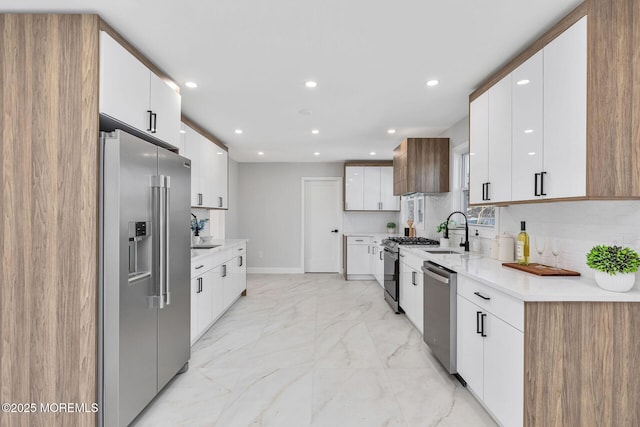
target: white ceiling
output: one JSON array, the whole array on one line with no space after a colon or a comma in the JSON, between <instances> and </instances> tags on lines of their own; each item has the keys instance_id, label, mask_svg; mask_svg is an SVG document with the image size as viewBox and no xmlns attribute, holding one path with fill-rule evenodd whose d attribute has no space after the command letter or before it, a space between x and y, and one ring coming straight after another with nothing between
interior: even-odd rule
<instances>
[{"instance_id":1,"label":"white ceiling","mask_svg":"<svg viewBox=\"0 0 640 427\"><path fill-rule=\"evenodd\" d=\"M230 148L230 157L241 162L264 161L342 161L348 159L391 159L393 149L405 137L436 136L467 115L469 93L484 80L559 19L579 4L580 0L248 0L4 0L0 11L65 11L97 13L176 81L182 88L183 112L224 141ZM309 79L317 80L319 86L311 91L303 83ZM428 88L424 83L431 78L440 80L438 87ZM190 80L198 83L198 89L187 89L183 83ZM300 115L300 109L311 109L312 115ZM387 128L397 129L396 135L387 135ZM311 135L311 129L319 129L319 135ZM244 130L241 136L233 132L238 128Z\"/></svg>"}]
</instances>

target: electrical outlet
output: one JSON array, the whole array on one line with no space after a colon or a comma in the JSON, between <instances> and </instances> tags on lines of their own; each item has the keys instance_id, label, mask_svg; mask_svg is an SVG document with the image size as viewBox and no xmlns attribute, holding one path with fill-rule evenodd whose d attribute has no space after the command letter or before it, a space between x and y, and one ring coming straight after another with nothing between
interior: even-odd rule
<instances>
[{"instance_id":1,"label":"electrical outlet","mask_svg":"<svg viewBox=\"0 0 640 427\"><path fill-rule=\"evenodd\" d=\"M259 251L258 254L258 258L263 258L263 251Z\"/></svg>"}]
</instances>

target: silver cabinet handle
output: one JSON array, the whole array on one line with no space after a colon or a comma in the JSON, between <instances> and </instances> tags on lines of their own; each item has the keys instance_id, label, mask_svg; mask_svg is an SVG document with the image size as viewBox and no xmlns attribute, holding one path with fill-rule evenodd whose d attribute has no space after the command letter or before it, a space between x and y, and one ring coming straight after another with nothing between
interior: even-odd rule
<instances>
[{"instance_id":1,"label":"silver cabinet handle","mask_svg":"<svg viewBox=\"0 0 640 427\"><path fill-rule=\"evenodd\" d=\"M227 277L227 265L225 264L223 265L222 266L222 278Z\"/></svg>"},{"instance_id":2,"label":"silver cabinet handle","mask_svg":"<svg viewBox=\"0 0 640 427\"><path fill-rule=\"evenodd\" d=\"M203 204L203 195L202 193L198 193L198 205L202 206Z\"/></svg>"},{"instance_id":3,"label":"silver cabinet handle","mask_svg":"<svg viewBox=\"0 0 640 427\"><path fill-rule=\"evenodd\" d=\"M383 261L383 251L380 251L379 253L379 257L380 261Z\"/></svg>"},{"instance_id":4,"label":"silver cabinet handle","mask_svg":"<svg viewBox=\"0 0 640 427\"><path fill-rule=\"evenodd\" d=\"M416 271L412 271L412 285L417 286L416 279Z\"/></svg>"},{"instance_id":5,"label":"silver cabinet handle","mask_svg":"<svg viewBox=\"0 0 640 427\"><path fill-rule=\"evenodd\" d=\"M219 199L219 207L223 207L223 197L222 197L217 198Z\"/></svg>"}]
</instances>

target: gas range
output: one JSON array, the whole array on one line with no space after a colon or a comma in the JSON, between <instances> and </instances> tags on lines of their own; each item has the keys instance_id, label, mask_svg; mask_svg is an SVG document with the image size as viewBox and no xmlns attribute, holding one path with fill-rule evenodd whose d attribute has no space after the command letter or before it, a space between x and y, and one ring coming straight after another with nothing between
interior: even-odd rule
<instances>
[{"instance_id":1,"label":"gas range","mask_svg":"<svg viewBox=\"0 0 640 427\"><path fill-rule=\"evenodd\" d=\"M398 246L403 245L435 246L439 246L439 242L434 240L422 237L391 237L383 240L383 245L390 250L395 252L398 251Z\"/></svg>"}]
</instances>

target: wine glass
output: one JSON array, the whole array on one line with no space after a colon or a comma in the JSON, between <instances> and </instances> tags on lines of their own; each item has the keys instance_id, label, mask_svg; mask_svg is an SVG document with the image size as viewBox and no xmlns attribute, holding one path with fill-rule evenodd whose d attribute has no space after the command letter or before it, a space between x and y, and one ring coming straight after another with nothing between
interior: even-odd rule
<instances>
[{"instance_id":1,"label":"wine glass","mask_svg":"<svg viewBox=\"0 0 640 427\"><path fill-rule=\"evenodd\" d=\"M541 236L536 236L535 239L535 246L536 250L539 255L540 259L542 259L542 256L546 248L546 238L545 238ZM540 268L545 268L545 266L541 264L536 267Z\"/></svg>"},{"instance_id":2,"label":"wine glass","mask_svg":"<svg viewBox=\"0 0 640 427\"><path fill-rule=\"evenodd\" d=\"M557 239L553 239L552 242L551 250L554 257L554 269L559 270L557 258L559 254L559 250L558 241Z\"/></svg>"}]
</instances>

